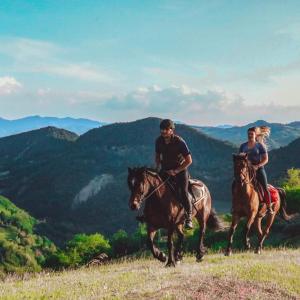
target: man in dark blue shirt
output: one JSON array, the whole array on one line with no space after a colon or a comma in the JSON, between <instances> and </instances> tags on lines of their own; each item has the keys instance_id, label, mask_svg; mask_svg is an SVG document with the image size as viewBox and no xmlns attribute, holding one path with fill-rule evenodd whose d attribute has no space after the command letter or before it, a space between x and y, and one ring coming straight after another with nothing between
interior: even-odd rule
<instances>
[{"instance_id":1,"label":"man in dark blue shirt","mask_svg":"<svg viewBox=\"0 0 300 300\"><path fill-rule=\"evenodd\" d=\"M192 219L192 204L188 196L188 170L187 168L191 165L192 161L191 153L185 141L179 136L174 134L175 125L171 120L165 119L160 123L160 127L161 135L156 139L155 146L155 152L156 150L155 158L156 166L157 170L161 166L162 171L166 172L169 175L175 177L181 201L184 208L186 212L186 216L185 227L189 229L193 228Z\"/></svg>"}]
</instances>

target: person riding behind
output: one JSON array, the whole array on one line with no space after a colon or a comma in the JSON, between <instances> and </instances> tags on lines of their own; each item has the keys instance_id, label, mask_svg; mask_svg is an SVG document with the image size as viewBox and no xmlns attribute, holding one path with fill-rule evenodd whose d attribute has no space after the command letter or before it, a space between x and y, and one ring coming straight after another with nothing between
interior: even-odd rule
<instances>
[{"instance_id":1,"label":"person riding behind","mask_svg":"<svg viewBox=\"0 0 300 300\"><path fill-rule=\"evenodd\" d=\"M158 171L160 166L162 171L175 178L176 183L181 201L186 213L185 226L188 230L193 228L192 219L192 204L188 195L188 187L189 177L188 168L192 163L192 158L191 153L186 143L183 138L179 136L174 134L175 126L171 119L166 119L161 121L160 125L160 129L161 135L156 139L155 146L155 158L156 168Z\"/></svg>"},{"instance_id":2,"label":"person riding behind","mask_svg":"<svg viewBox=\"0 0 300 300\"><path fill-rule=\"evenodd\" d=\"M239 153L247 153L248 160L250 161L256 171L256 177L258 181L263 187L267 194L267 207L269 213L273 214L273 210L271 204L271 197L270 193L268 189L268 184L266 172L264 167L268 162L268 157L267 148L264 141L266 136L269 136L270 132L270 128L265 126L260 127L252 127L247 130L248 136L248 141L240 145Z\"/></svg>"}]
</instances>

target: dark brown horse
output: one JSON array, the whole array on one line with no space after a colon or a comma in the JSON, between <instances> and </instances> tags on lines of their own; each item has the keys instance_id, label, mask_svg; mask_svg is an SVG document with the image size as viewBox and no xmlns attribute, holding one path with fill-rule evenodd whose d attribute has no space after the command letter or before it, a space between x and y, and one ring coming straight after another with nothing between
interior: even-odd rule
<instances>
[{"instance_id":1,"label":"dark brown horse","mask_svg":"<svg viewBox=\"0 0 300 300\"><path fill-rule=\"evenodd\" d=\"M286 221L290 220L291 217L286 213L286 195L284 190L280 188L276 188L279 194L278 199L273 205L274 214L268 214L266 204L260 205L259 193L257 192L256 171L247 158L247 154L239 154L237 155L233 154L234 170L234 176L235 178L232 185L232 222L229 234L228 245L224 255L232 255L232 250L233 236L239 222L242 217L246 217L247 221L245 231L245 239L244 241L246 250L251 248L249 235L251 227L254 224L257 230L258 236L258 245L256 249L256 253L260 254L262 249L264 240L268 235L277 213L280 212L281 217ZM265 228L262 230L261 222L264 215L267 218Z\"/></svg>"},{"instance_id":2,"label":"dark brown horse","mask_svg":"<svg viewBox=\"0 0 300 300\"><path fill-rule=\"evenodd\" d=\"M167 229L168 235L168 260L166 266L173 266L183 258L183 244L184 234L183 229L184 219L184 211L174 192L168 183L169 177L164 181L157 172L145 167L141 168L128 169L128 184L131 194L129 201L129 205L132 210L136 210L140 208L141 204L145 201L144 215L147 226L148 238L148 244L154 257L163 262L167 260L166 255L154 245L154 238L157 230L161 228ZM208 188L202 182L197 180L192 187L193 193L197 199L193 207L193 216L196 217L200 227L199 242L197 252L197 260L201 261L206 251L203 241L207 223L215 229L220 228L220 223L215 212L211 207L211 197ZM173 235L175 231L178 236L178 240L175 250L173 243Z\"/></svg>"}]
</instances>

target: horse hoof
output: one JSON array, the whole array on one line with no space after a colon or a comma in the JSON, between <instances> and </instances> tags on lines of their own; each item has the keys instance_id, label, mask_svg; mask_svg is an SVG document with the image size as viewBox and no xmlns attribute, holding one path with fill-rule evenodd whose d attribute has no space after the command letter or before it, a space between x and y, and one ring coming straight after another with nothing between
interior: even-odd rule
<instances>
[{"instance_id":1,"label":"horse hoof","mask_svg":"<svg viewBox=\"0 0 300 300\"><path fill-rule=\"evenodd\" d=\"M202 262L204 260L203 256L201 257L196 257L196 262Z\"/></svg>"},{"instance_id":2,"label":"horse hoof","mask_svg":"<svg viewBox=\"0 0 300 300\"><path fill-rule=\"evenodd\" d=\"M165 254L164 254L162 251L159 255L158 259L162 262L166 262L167 258Z\"/></svg>"},{"instance_id":3,"label":"horse hoof","mask_svg":"<svg viewBox=\"0 0 300 300\"><path fill-rule=\"evenodd\" d=\"M176 267L176 264L173 262L169 262L164 266L168 268L171 267Z\"/></svg>"},{"instance_id":4,"label":"horse hoof","mask_svg":"<svg viewBox=\"0 0 300 300\"><path fill-rule=\"evenodd\" d=\"M226 256L231 256L232 255L232 251L227 251L223 254Z\"/></svg>"},{"instance_id":5,"label":"horse hoof","mask_svg":"<svg viewBox=\"0 0 300 300\"><path fill-rule=\"evenodd\" d=\"M260 249L256 249L255 251L255 255L256 254L260 255L261 254L261 250Z\"/></svg>"}]
</instances>

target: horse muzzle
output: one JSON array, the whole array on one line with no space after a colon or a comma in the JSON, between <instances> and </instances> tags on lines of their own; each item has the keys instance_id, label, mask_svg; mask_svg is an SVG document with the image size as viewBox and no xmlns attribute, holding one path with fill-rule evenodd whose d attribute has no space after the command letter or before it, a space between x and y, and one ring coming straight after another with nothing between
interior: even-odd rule
<instances>
[{"instance_id":1,"label":"horse muzzle","mask_svg":"<svg viewBox=\"0 0 300 300\"><path fill-rule=\"evenodd\" d=\"M140 204L136 201L133 202L129 204L131 205L129 205L131 210L138 210L140 206Z\"/></svg>"}]
</instances>

